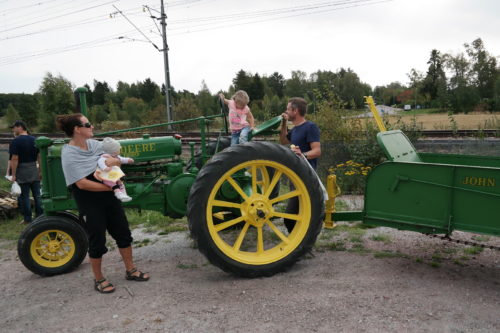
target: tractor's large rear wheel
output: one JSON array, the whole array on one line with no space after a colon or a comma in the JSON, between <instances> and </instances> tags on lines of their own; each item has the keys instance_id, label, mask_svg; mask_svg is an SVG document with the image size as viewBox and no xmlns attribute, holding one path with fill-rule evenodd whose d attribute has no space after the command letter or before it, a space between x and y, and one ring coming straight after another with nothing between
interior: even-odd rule
<instances>
[{"instance_id":1,"label":"tractor's large rear wheel","mask_svg":"<svg viewBox=\"0 0 500 333\"><path fill-rule=\"evenodd\" d=\"M291 266L312 247L321 229L324 206L322 194L316 175L305 163L287 148L276 144L253 142L232 147L216 155L203 167L191 189L188 205L188 217L191 233L201 251L211 263L226 271L245 277L270 276L285 270ZM289 232L283 223L284 218L295 221L293 229ZM286 210L291 200L295 201L296 210L292 212ZM279 194L272 193L279 185Z\"/></svg>"},{"instance_id":2,"label":"tractor's large rear wheel","mask_svg":"<svg viewBox=\"0 0 500 333\"><path fill-rule=\"evenodd\" d=\"M79 266L85 257L88 249L88 241L87 236L83 228L72 218L61 216L43 216L32 222L22 233L18 242L18 254L21 261L26 268L39 275L46 276L61 274L66 273Z\"/></svg>"}]
</instances>

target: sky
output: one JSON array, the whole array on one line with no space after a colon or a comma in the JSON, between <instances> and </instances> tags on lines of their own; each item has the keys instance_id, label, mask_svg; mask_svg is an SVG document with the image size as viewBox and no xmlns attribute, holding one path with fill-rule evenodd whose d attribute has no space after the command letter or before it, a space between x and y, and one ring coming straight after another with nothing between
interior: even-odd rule
<instances>
[{"instance_id":1,"label":"sky","mask_svg":"<svg viewBox=\"0 0 500 333\"><path fill-rule=\"evenodd\" d=\"M277 0L273 1L257 0L166 0L168 52L171 84L177 90L200 91L203 80L213 94L221 90L227 90L239 69L267 76L277 71L289 79L293 70L305 71L309 75L318 70L336 71L342 67L354 70L362 80L373 87L398 81L404 84L408 83L407 73L413 68L425 72L431 49L454 54L465 51L463 45L481 37L489 54L500 57L500 0ZM93 87L93 80L106 81L114 89L119 80L130 83L150 78L160 85L165 82L163 55L152 44L162 49L161 36L152 15L159 18L160 0L34 0L0 0L0 93L35 93L47 72L65 77L77 87L87 84Z\"/></svg>"}]
</instances>

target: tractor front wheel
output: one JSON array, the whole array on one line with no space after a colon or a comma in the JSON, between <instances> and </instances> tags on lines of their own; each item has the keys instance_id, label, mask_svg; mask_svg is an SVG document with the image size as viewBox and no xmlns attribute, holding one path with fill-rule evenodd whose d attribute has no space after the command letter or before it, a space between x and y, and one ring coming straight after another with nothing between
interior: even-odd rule
<instances>
[{"instance_id":1,"label":"tractor front wheel","mask_svg":"<svg viewBox=\"0 0 500 333\"><path fill-rule=\"evenodd\" d=\"M22 233L18 242L18 254L20 259L24 266L36 274L43 276L48 276L66 273L79 266L85 257L88 249L88 241L87 236L83 228L79 224L69 217L57 216L42 216L31 223Z\"/></svg>"},{"instance_id":2,"label":"tractor front wheel","mask_svg":"<svg viewBox=\"0 0 500 333\"><path fill-rule=\"evenodd\" d=\"M251 142L245 144L234 146L214 156L201 170L191 189L188 204L188 217L191 234L198 244L199 249L211 263L226 271L245 277L269 276L285 270L291 266L312 247L321 229L324 206L322 193L315 172L286 147L264 142ZM293 221L290 230L285 226L284 220ZM275 188L279 188L279 193L275 193Z\"/></svg>"}]
</instances>

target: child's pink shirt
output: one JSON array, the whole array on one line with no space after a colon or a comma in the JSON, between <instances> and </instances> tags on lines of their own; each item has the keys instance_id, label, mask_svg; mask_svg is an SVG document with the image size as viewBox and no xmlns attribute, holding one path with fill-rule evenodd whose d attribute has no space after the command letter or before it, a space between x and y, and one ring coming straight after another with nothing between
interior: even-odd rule
<instances>
[{"instance_id":1,"label":"child's pink shirt","mask_svg":"<svg viewBox=\"0 0 500 333\"><path fill-rule=\"evenodd\" d=\"M229 118L230 128L232 132L236 132L239 131L245 127L249 126L249 124L246 119L248 114L250 110L248 106L246 106L242 109L237 108L234 100L229 100L228 104L229 112Z\"/></svg>"}]
</instances>

